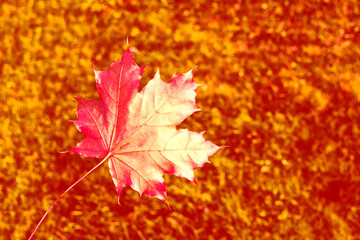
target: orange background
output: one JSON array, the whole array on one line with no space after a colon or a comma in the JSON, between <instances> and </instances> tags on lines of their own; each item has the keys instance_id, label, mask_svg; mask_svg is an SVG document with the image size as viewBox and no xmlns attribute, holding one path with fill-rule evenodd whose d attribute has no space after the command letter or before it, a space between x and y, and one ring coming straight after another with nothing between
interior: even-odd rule
<instances>
[{"instance_id":1,"label":"orange background","mask_svg":"<svg viewBox=\"0 0 360 240\"><path fill-rule=\"evenodd\" d=\"M228 146L210 159L212 163L196 171L197 185L184 179L165 175L171 212L162 201L144 196L140 201L133 190L126 188L121 196L121 206L117 205L117 197L106 163L92 173L73 189L55 206L37 232L36 239L360 239L360 216L360 6L357 0L333 1L195 1L82 1L21 1L1 1L0 8L0 167L0 236L4 239L26 239L46 210L63 191L97 163L100 159L87 159L72 153L62 154L58 152L70 149L83 137L68 120L75 119L76 102L73 97L98 99L92 64L102 70L107 68L115 58L120 59L126 48L127 36L138 66L147 64L142 81L142 86L152 78L159 67L162 78L168 81L174 73L184 73L197 66L194 75L196 82L203 84L198 90L197 104L205 111L194 114L180 126L195 131L207 130L205 137L219 145Z\"/></svg>"}]
</instances>

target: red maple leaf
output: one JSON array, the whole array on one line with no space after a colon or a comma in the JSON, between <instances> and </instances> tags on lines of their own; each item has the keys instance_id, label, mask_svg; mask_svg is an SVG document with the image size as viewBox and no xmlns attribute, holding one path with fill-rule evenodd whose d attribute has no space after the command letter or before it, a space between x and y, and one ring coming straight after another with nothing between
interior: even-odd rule
<instances>
[{"instance_id":1,"label":"red maple leaf","mask_svg":"<svg viewBox=\"0 0 360 240\"><path fill-rule=\"evenodd\" d=\"M78 183L108 159L110 172L119 196L124 186L129 186L141 194L146 194L167 201L164 179L162 174L167 173L186 178L195 182L193 170L204 165L208 161L208 157L217 152L220 148L202 137L203 133L191 132L185 129L176 130L176 126L193 113L199 110L195 103L196 90L199 85L192 80L192 71L173 77L170 83L166 83L161 80L158 71L152 80L139 92L140 80L144 68L139 68L134 61L132 54L128 48L119 64L116 59L106 71L99 71L95 69L96 85L100 96L100 100L77 99L79 105L77 110L78 120L73 121L76 126L86 137L71 150L87 157L104 158L98 164L86 173L60 195L45 213L29 237L31 239L49 212L60 199Z\"/></svg>"},{"instance_id":2,"label":"red maple leaf","mask_svg":"<svg viewBox=\"0 0 360 240\"><path fill-rule=\"evenodd\" d=\"M167 173L186 178L195 182L193 170L204 165L208 161L208 157L218 151L219 147L202 137L203 133L193 132L183 129L176 130L176 126L193 113L199 110L195 103L196 90L199 85L194 82L192 76L192 70L184 74L174 76L169 84L161 81L159 71L151 81L138 93L143 68L139 68L134 61L132 52L128 48L120 63L115 60L106 71L99 71L95 69L96 86L100 96L100 100L93 100L77 99L79 104L77 112L78 118L74 123L80 132L86 136L72 151L87 157L107 158L111 175L115 185L118 195L125 186L129 186L141 194L146 194L166 201L166 192L163 174Z\"/></svg>"}]
</instances>

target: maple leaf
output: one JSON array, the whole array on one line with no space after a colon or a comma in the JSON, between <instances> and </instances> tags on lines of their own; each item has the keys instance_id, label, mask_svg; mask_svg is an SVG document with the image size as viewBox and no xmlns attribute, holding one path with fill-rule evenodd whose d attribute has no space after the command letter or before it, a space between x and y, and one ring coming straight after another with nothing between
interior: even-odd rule
<instances>
[{"instance_id":1,"label":"maple leaf","mask_svg":"<svg viewBox=\"0 0 360 240\"><path fill-rule=\"evenodd\" d=\"M86 137L71 150L69 150L87 157L104 158L97 165L87 172L60 195L44 214L28 239L31 240L37 230L47 215L59 200L78 183L107 160L112 178L119 196L124 186L130 186L141 195L146 194L167 202L165 185L163 175L167 173L186 178L195 182L194 169L201 167L208 161L208 157L217 152L221 148L203 138L203 132L192 132L185 129L175 129L183 120L193 113L200 110L195 103L196 90L199 85L192 80L192 70L184 74L173 76L170 83L166 83L161 80L158 71L154 78L139 92L140 81L144 68L138 67L134 61L134 56L128 48L119 63L116 59L106 71L100 71L94 68L97 89L101 100L91 100L76 98L78 105L77 113L78 119L73 122L79 131Z\"/></svg>"},{"instance_id":2,"label":"maple leaf","mask_svg":"<svg viewBox=\"0 0 360 240\"><path fill-rule=\"evenodd\" d=\"M134 61L133 55L128 48L119 64L116 59L106 71L99 71L95 69L96 86L100 96L100 100L93 100L77 99L79 105L77 110L78 120L73 121L77 128L86 136L72 151L87 157L108 158L109 168L118 196L125 186L130 186L141 195L146 194L167 201L163 174L167 173L186 178L195 182L193 170L204 165L208 161L208 157L218 151L219 147L202 137L203 133L193 132L183 129L177 130L176 126L193 113L200 110L195 103L196 90L199 85L194 82L192 76L192 70L184 74L173 76L170 83L161 81L159 71L139 93L140 80L144 68L138 67Z\"/></svg>"}]
</instances>

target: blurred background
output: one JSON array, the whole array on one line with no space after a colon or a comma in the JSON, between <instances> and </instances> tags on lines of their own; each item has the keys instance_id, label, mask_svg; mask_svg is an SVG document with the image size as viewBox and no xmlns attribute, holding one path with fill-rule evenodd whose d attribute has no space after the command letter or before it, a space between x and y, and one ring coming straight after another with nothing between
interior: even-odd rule
<instances>
[{"instance_id":1,"label":"blurred background","mask_svg":"<svg viewBox=\"0 0 360 240\"><path fill-rule=\"evenodd\" d=\"M162 201L144 196L141 200L133 190L126 188L121 196L121 207L117 203L117 195L106 164L92 173L66 195L53 209L38 230L35 239L319 239L360 239L360 6L358 0L330 1L326 0L276 1L210 1L204 0L192 2L170 0L128 1L86 1L54 0L42 1L24 0L12 1L2 0L0 4L0 207L0 239L26 239L47 209L62 192L86 172L98 163L100 159L87 159L72 153L58 153L75 146L83 137L69 120L76 119L77 104L73 97L98 99L92 65L103 71L116 59L120 59L126 48L127 36L138 66L148 64L143 75L142 85L146 84L160 67L161 78L168 82L174 73L184 73L197 66L194 75L195 82L203 84L198 90L197 103L205 111L196 113L179 126L197 131L206 130L205 137L217 144L227 147L212 157L209 164L195 171L198 184L173 176L165 175L171 212Z\"/></svg>"}]
</instances>

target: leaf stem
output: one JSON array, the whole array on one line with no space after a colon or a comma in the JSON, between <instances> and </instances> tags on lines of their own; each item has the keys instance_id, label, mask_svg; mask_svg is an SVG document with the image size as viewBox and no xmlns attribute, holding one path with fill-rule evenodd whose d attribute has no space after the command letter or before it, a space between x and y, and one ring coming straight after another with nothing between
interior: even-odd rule
<instances>
[{"instance_id":1,"label":"leaf stem","mask_svg":"<svg viewBox=\"0 0 360 240\"><path fill-rule=\"evenodd\" d=\"M47 215L50 211L61 198L76 185L88 175L96 169L106 161L111 155L111 153L109 153L104 159L97 164L97 165L87 172L73 184L67 189L59 196L45 213L37 225L28 239L29 240L31 240L37 230Z\"/></svg>"}]
</instances>

